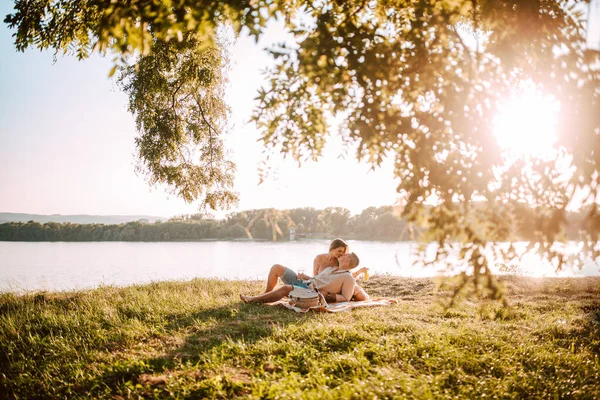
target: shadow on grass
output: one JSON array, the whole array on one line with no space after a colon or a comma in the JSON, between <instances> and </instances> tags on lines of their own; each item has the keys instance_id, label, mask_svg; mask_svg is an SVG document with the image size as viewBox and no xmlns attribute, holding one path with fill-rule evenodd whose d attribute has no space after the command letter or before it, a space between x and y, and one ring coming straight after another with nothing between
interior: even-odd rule
<instances>
[{"instance_id":1,"label":"shadow on grass","mask_svg":"<svg viewBox=\"0 0 600 400\"><path fill-rule=\"evenodd\" d=\"M243 304L236 304L200 311L184 318L176 318L167 325L167 331L175 331L185 328L193 327L182 345L171 353L171 357L176 357L184 361L196 361L205 353L227 341L239 341L250 344L270 335L275 326L281 326L298 321L304 317L283 308L254 304L249 305ZM203 323L204 327L197 327L198 323Z\"/></svg>"},{"instance_id":2,"label":"shadow on grass","mask_svg":"<svg viewBox=\"0 0 600 400\"><path fill-rule=\"evenodd\" d=\"M312 317L292 312L282 307L239 303L202 310L185 316L178 314L171 314L166 317L168 322L164 329L164 336L177 335L185 331L182 341L161 356L143 359L137 358L129 362L116 362L99 380L113 390L129 382L133 385L140 384L155 387L161 387L163 383L157 376L164 372L176 370L178 366L189 363L194 364L203 364L211 359L211 351L229 342L233 343L240 342L246 344L252 344L272 334L274 328ZM94 380L93 384L97 386L98 380ZM154 378L148 379L149 375L153 374Z\"/></svg>"},{"instance_id":3,"label":"shadow on grass","mask_svg":"<svg viewBox=\"0 0 600 400\"><path fill-rule=\"evenodd\" d=\"M583 328L582 337L586 338L589 343L589 346L591 350L595 355L600 356L600 303L596 302L581 307L585 313L586 317L585 323Z\"/></svg>"},{"instance_id":4,"label":"shadow on grass","mask_svg":"<svg viewBox=\"0 0 600 400\"><path fill-rule=\"evenodd\" d=\"M587 349L596 356L600 356L600 303L592 302L579 307L584 314L583 323L570 327L564 326L568 321L561 319L554 321L547 327L537 332L535 336L544 342L551 342L555 346L561 347L572 352L578 349Z\"/></svg>"},{"instance_id":5,"label":"shadow on grass","mask_svg":"<svg viewBox=\"0 0 600 400\"><path fill-rule=\"evenodd\" d=\"M372 297L392 297L404 300L413 300L417 298L430 297L434 296L436 285L430 278L392 278L385 276L374 276L367 282L360 284Z\"/></svg>"}]
</instances>

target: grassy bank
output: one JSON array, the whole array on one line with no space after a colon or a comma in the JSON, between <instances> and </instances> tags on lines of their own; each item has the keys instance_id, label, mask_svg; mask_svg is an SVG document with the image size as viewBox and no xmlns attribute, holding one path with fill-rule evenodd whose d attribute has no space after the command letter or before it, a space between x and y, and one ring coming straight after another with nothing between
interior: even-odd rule
<instances>
[{"instance_id":1,"label":"grassy bank","mask_svg":"<svg viewBox=\"0 0 600 400\"><path fill-rule=\"evenodd\" d=\"M160 283L122 288L106 287L86 292L27 295L0 294L0 396L5 398L72 397L312 398L482 398L600 398L600 279L537 279L509 278L505 280L513 307L509 315L495 305L480 306L466 301L457 309L442 311L433 281L374 276L365 287L372 295L396 297L401 301L395 306L360 309L338 314L298 314L282 308L240 303L239 293L257 293L263 283L208 280Z\"/></svg>"}]
</instances>

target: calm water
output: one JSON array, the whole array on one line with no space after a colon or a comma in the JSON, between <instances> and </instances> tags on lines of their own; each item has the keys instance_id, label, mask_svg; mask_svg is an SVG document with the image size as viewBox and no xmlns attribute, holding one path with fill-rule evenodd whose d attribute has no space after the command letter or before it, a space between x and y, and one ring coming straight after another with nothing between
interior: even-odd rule
<instances>
[{"instance_id":1,"label":"calm water","mask_svg":"<svg viewBox=\"0 0 600 400\"><path fill-rule=\"evenodd\" d=\"M103 242L0 242L0 291L59 290L72 290L96 287L100 285L124 285L165 280L183 280L198 277L211 277L223 279L264 279L270 266L277 262L296 270L301 268L310 273L314 256L327 250L329 240L315 240L277 243L265 242L232 242L228 241L165 243ZM372 274L389 274L394 276L421 277L440 274L436 268L423 269L412 266L414 244L393 242L349 241L352 250L359 255L362 265L369 267ZM533 258L520 268L523 275L542 276L556 276L550 266L545 266ZM598 266L591 263L581 270L562 271L560 276L584 276L599 275Z\"/></svg>"}]
</instances>

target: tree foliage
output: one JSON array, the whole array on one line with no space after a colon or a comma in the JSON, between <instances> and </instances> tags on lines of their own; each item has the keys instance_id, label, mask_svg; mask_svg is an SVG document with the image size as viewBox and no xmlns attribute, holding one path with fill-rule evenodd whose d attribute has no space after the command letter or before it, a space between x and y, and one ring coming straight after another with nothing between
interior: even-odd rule
<instances>
[{"instance_id":1,"label":"tree foliage","mask_svg":"<svg viewBox=\"0 0 600 400\"><path fill-rule=\"evenodd\" d=\"M122 68L120 82L123 89L129 96L129 109L135 116L140 136L135 139L140 160L143 164L142 170L151 171L149 179L152 183L164 183L176 189L179 196L190 203L201 197L210 208L227 207L237 199L232 191L235 167L226 157L221 136L226 127L229 110L224 101L225 83L224 71L226 58L219 47L206 48L194 35L188 34L183 41L164 42L156 39L147 55L141 56L135 65Z\"/></svg>"},{"instance_id":2,"label":"tree foliage","mask_svg":"<svg viewBox=\"0 0 600 400\"><path fill-rule=\"evenodd\" d=\"M124 224L98 224L48 223L42 224L32 221L25 223L12 222L0 224L0 240L9 241L193 241L207 239L235 239L288 240L291 225L296 227L296 233L301 237L330 239L339 236L349 239L376 240L407 240L409 236L389 235L390 231L405 231L406 222L395 218L387 219L380 216L390 215L391 206L378 208L370 207L368 212L352 217L346 208L328 208L324 210L309 208L287 210L265 209L249 210L231 213L224 219L216 219L200 214L178 216L166 222L157 222L153 224L139 222L132 222Z\"/></svg>"},{"instance_id":3,"label":"tree foliage","mask_svg":"<svg viewBox=\"0 0 600 400\"><path fill-rule=\"evenodd\" d=\"M424 242L435 241L439 245L434 260L440 262L458 250L460 261L470 266L471 274L464 277L479 286L481 276L486 278L487 295L494 297L502 295L491 279L489 251L495 251L496 259L515 257L513 246L507 251L487 243L489 237L510 241L510 233L526 224L534 225L537 250L553 260L559 270L567 259L554 243L565 239L567 208L577 189L591 189L591 200L596 199L600 126L599 52L586 48L584 28L571 2L547 1L371 1L331 2L307 4L308 22L299 19L289 24L298 41L298 47L280 46L272 52L279 62L271 72L268 87L261 92L254 117L262 131L265 145L282 150L299 160L308 155L318 158L329 131L321 126L328 115L345 115L340 134L357 148L357 157L378 167L386 156L392 157L405 219L427 227ZM514 94L524 82L561 102L556 158L533 160L503 153L493 135L493 120L502 101ZM596 243L600 233L595 202L583 228L589 244ZM523 214L521 203L535 206ZM592 251L580 253L582 257L598 254ZM570 176L565 176L565 163L570 167Z\"/></svg>"},{"instance_id":4,"label":"tree foliage","mask_svg":"<svg viewBox=\"0 0 600 400\"><path fill-rule=\"evenodd\" d=\"M229 110L224 101L228 62L226 54L213 32L220 20L244 21L256 35L265 18L254 18L243 3L228 5L217 2L170 2L142 1L120 2L96 0L68 1L40 0L15 1L15 12L4 19L15 30L15 46L20 51L32 46L42 49L54 49L56 53L75 54L81 59L88 57L93 51L116 54L115 65L109 74L114 75L119 66L121 87L129 97L129 110L135 116L139 135L136 140L139 163L138 170L146 175L151 184L162 183L189 203L198 200L213 209L228 208L237 201L237 194L232 191L235 166L226 156L222 138L227 126ZM189 12L191 6L199 12ZM232 25L241 28L241 22Z\"/></svg>"},{"instance_id":5,"label":"tree foliage","mask_svg":"<svg viewBox=\"0 0 600 400\"><path fill-rule=\"evenodd\" d=\"M393 158L404 219L427 228L422 239L439 243L435 261L445 260L451 252L459 251L459 260L470 267L464 279L487 288L484 295L496 298L501 295L490 274L490 251L498 257L515 257L514 249L502 250L488 239L510 240L512 231L530 227L536 239L532 247L553 261L559 270L568 260L556 244L566 239L568 206L584 195L588 213L582 222L580 238L586 242L579 257L597 256L600 225L598 202L600 138L599 52L588 48L579 2L555 0L468 0L428 1L420 0L206 1L86 1L16 0L16 13L5 19L16 30L16 47L21 50L31 45L62 50L71 48L83 57L93 48L115 51L119 55L151 53L155 43L175 38L181 41L192 31L210 46L211 33L219 23L232 23L237 33L244 27L257 37L270 17L283 16L297 43L281 43L270 51L277 61L266 87L260 91L253 119L262 132L261 140L273 152L282 151L298 160L319 158L329 133L328 119L333 116L345 117L339 133L350 148L357 148L356 157L377 166L387 157ZM560 102L558 140L552 157L532 159L502 151L493 135L493 121L501 103L526 86ZM178 139L167 136L164 144L175 144ZM158 174L153 165L147 165L152 174ZM524 212L523 203L534 207Z\"/></svg>"},{"instance_id":6,"label":"tree foliage","mask_svg":"<svg viewBox=\"0 0 600 400\"><path fill-rule=\"evenodd\" d=\"M196 32L208 47L213 43L217 26L222 23L230 25L238 34L244 26L252 36L258 37L262 32L268 19L274 16L277 10L293 10L295 6L294 2L282 2L266 0L253 1L163 0L130 0L125 2L110 0L14 0L14 13L6 15L5 21L10 27L15 29L15 45L18 50L22 51L32 46L42 49L53 49L64 54L75 53L80 59L88 57L93 50L103 53L111 52L123 58L133 54L149 54L154 40L169 41L173 39L181 41L188 32Z\"/></svg>"},{"instance_id":7,"label":"tree foliage","mask_svg":"<svg viewBox=\"0 0 600 400\"><path fill-rule=\"evenodd\" d=\"M330 240L335 237L341 237L345 239L386 241L413 241L420 232L414 232L406 220L398 218L396 208L391 206L365 208L360 214L351 216L349 210L337 206L324 209L300 208L287 210L267 209L256 209L229 213L225 219L217 219L205 214L196 214L176 216L165 222L159 221L152 223L141 221L120 224L35 222L12 222L0 224L0 241L193 241L207 239L247 239L287 241L290 227L294 226L297 240L318 238ZM510 241L526 241L535 240L536 234L528 228L521 231L511 233ZM569 212L567 217L571 226L577 226L585 216L585 212ZM566 233L569 240L577 239L579 233L575 230L571 230Z\"/></svg>"}]
</instances>

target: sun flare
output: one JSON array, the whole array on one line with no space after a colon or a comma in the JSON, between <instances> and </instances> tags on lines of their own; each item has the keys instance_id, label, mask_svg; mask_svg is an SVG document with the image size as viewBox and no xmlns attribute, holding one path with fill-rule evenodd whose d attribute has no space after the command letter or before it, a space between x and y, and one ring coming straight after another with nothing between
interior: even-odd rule
<instances>
[{"instance_id":1,"label":"sun flare","mask_svg":"<svg viewBox=\"0 0 600 400\"><path fill-rule=\"evenodd\" d=\"M518 97L514 98L499 106L499 111L494 121L494 134L500 147L506 151L518 156L545 158L554 155L554 148L557 138L557 114L559 105L557 101L552 98L538 94L528 93Z\"/></svg>"}]
</instances>

